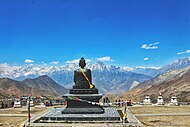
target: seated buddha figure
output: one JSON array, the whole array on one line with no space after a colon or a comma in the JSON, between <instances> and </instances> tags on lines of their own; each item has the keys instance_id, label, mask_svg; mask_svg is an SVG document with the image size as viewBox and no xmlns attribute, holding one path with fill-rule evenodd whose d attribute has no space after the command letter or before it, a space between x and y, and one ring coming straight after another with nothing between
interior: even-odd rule
<instances>
[{"instance_id":1,"label":"seated buddha figure","mask_svg":"<svg viewBox=\"0 0 190 127\"><path fill-rule=\"evenodd\" d=\"M80 68L74 71L74 78L75 86L74 84L73 89L87 89L94 88L94 84L93 86L92 83L91 70L86 68L85 69L86 64L85 59L82 57L79 62L79 66Z\"/></svg>"}]
</instances>

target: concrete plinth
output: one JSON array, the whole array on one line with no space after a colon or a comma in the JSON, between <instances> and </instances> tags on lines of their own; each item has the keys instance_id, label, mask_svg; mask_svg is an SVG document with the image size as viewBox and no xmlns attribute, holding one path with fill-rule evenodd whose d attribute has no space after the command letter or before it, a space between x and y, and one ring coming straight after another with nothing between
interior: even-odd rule
<instances>
[{"instance_id":1,"label":"concrete plinth","mask_svg":"<svg viewBox=\"0 0 190 127\"><path fill-rule=\"evenodd\" d=\"M65 109L61 108L56 108L40 118L40 119L34 122L43 123L48 123L61 122L65 123L63 122L121 122L119 114L116 109L112 108L104 108L105 112L102 114L64 114L60 113Z\"/></svg>"}]
</instances>

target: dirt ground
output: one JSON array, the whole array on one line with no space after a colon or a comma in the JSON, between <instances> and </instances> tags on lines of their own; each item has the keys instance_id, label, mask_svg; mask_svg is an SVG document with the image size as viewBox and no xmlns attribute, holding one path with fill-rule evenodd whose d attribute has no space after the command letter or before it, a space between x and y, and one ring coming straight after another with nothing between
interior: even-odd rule
<instances>
[{"instance_id":1,"label":"dirt ground","mask_svg":"<svg viewBox=\"0 0 190 127\"><path fill-rule=\"evenodd\" d=\"M151 126L160 127L162 126L167 127L165 126L170 127L190 127L190 116L152 116L150 117L137 117L142 123L144 125L148 127L150 126L153 127Z\"/></svg>"},{"instance_id":2,"label":"dirt ground","mask_svg":"<svg viewBox=\"0 0 190 127\"><path fill-rule=\"evenodd\" d=\"M144 127L185 127L190 127L190 116L184 116L178 115L180 116L137 116L137 117L144 125ZM132 113L137 114L155 114L174 113L190 113L190 106L139 106L131 106L133 107L129 107L129 109ZM0 120L0 127L2 127L1 123L3 123L4 126L8 125L7 123L11 124L9 125L13 125L16 127L17 124L22 122L23 121L27 120L27 117L2 117L1 115ZM0 110L0 114L27 114L27 108L25 107L21 107L23 108L16 108L6 109ZM47 108L36 108L32 107L31 110L31 115L33 114L37 114L45 110Z\"/></svg>"},{"instance_id":3,"label":"dirt ground","mask_svg":"<svg viewBox=\"0 0 190 127\"><path fill-rule=\"evenodd\" d=\"M0 123L3 123L1 124L0 125L0 127L9 127L9 125L14 127L15 126L16 127L18 123L20 123L24 121L24 120L28 120L27 119L26 117L0 117Z\"/></svg>"},{"instance_id":4,"label":"dirt ground","mask_svg":"<svg viewBox=\"0 0 190 127\"><path fill-rule=\"evenodd\" d=\"M137 106L139 107L135 106L129 107L129 110L134 114L156 114L171 113L190 113L190 106L155 106L149 105L151 106L145 105L143 106L139 106L141 107Z\"/></svg>"},{"instance_id":5,"label":"dirt ground","mask_svg":"<svg viewBox=\"0 0 190 127\"><path fill-rule=\"evenodd\" d=\"M0 127L3 126L3 127L7 126L8 127L10 125L16 126L17 124L22 122L26 120L27 120L27 116L28 110L27 112L27 107L24 107L20 108L12 108L4 109L0 109L0 113L1 115L4 114L26 114L26 117L20 116L22 117L8 116L0 116ZM39 108L31 107L31 116L39 113L45 110L47 108L42 107L44 108Z\"/></svg>"},{"instance_id":6,"label":"dirt ground","mask_svg":"<svg viewBox=\"0 0 190 127\"><path fill-rule=\"evenodd\" d=\"M183 116L180 115L176 116L137 116L137 117L142 123L145 127L179 127L190 127L190 115L188 116ZM190 106L145 106L137 107L133 106L128 109L134 114L157 114L174 113L190 113Z\"/></svg>"},{"instance_id":7,"label":"dirt ground","mask_svg":"<svg viewBox=\"0 0 190 127\"><path fill-rule=\"evenodd\" d=\"M19 108L14 108L0 109L0 114L27 114L28 112L28 110L26 106L25 107ZM46 109L47 108L42 107L42 108L31 107L31 114L36 114Z\"/></svg>"}]
</instances>

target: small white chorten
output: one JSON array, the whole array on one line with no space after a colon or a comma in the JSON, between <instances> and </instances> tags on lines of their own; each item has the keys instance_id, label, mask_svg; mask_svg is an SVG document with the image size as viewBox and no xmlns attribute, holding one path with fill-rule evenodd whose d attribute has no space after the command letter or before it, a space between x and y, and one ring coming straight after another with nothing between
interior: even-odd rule
<instances>
[{"instance_id":1,"label":"small white chorten","mask_svg":"<svg viewBox=\"0 0 190 127\"><path fill-rule=\"evenodd\" d=\"M35 106L33 100L30 100L30 107L34 107ZM28 100L27 103L27 107L29 103L29 102Z\"/></svg>"},{"instance_id":2,"label":"small white chorten","mask_svg":"<svg viewBox=\"0 0 190 127\"><path fill-rule=\"evenodd\" d=\"M148 95L146 96L145 97L143 101L143 104L151 104L151 101L149 96Z\"/></svg>"},{"instance_id":3,"label":"small white chorten","mask_svg":"<svg viewBox=\"0 0 190 127\"><path fill-rule=\"evenodd\" d=\"M161 92L157 99L157 104L159 105L163 105L164 103L163 98L161 94Z\"/></svg>"},{"instance_id":4,"label":"small white chorten","mask_svg":"<svg viewBox=\"0 0 190 127\"><path fill-rule=\"evenodd\" d=\"M21 102L22 101L18 98L16 98L14 102L13 108L14 106L14 108L18 108L22 107Z\"/></svg>"},{"instance_id":5,"label":"small white chorten","mask_svg":"<svg viewBox=\"0 0 190 127\"><path fill-rule=\"evenodd\" d=\"M176 96L172 96L171 98L171 102L170 103L174 105L178 105L177 97Z\"/></svg>"}]
</instances>

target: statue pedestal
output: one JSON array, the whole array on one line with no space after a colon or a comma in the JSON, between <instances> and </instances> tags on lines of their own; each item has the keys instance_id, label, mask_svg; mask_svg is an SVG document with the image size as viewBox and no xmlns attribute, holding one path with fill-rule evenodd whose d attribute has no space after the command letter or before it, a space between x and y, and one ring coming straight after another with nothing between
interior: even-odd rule
<instances>
[{"instance_id":1,"label":"statue pedestal","mask_svg":"<svg viewBox=\"0 0 190 127\"><path fill-rule=\"evenodd\" d=\"M104 108L105 112L102 114L84 114L80 113L76 114L63 114L62 111L66 110L62 108L57 108L52 110L39 119L38 120L39 123L46 123L44 124L51 123L67 123L67 126L69 126L69 122L74 123L84 123L88 124L89 122L91 123L113 123L121 123L121 121L118 111L113 108ZM80 108L81 112L84 111L86 111L86 109L82 108ZM94 107L93 110L94 112ZM93 125L96 126L95 124Z\"/></svg>"},{"instance_id":2,"label":"statue pedestal","mask_svg":"<svg viewBox=\"0 0 190 127\"><path fill-rule=\"evenodd\" d=\"M98 94L98 90L95 88L93 89L72 89L70 90L70 94L65 94L63 97L66 99L67 103L67 107L61 112L64 114L102 114L104 113L104 109L99 105L99 101L102 97L102 94Z\"/></svg>"},{"instance_id":3,"label":"statue pedestal","mask_svg":"<svg viewBox=\"0 0 190 127\"><path fill-rule=\"evenodd\" d=\"M95 88L91 89L72 89L70 90L70 94L98 94L98 90Z\"/></svg>"}]
</instances>

